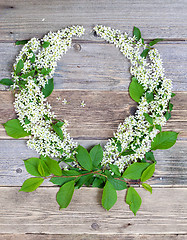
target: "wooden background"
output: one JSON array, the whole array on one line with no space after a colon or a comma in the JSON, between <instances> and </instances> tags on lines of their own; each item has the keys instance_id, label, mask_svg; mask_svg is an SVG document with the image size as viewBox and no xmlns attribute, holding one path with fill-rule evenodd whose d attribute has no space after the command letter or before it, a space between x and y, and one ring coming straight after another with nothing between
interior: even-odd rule
<instances>
[{"instance_id":1,"label":"wooden background","mask_svg":"<svg viewBox=\"0 0 187 240\"><path fill-rule=\"evenodd\" d=\"M136 106L127 93L130 80L129 63L114 46L106 43L93 34L92 29L96 24L101 24L132 33L133 26L139 27L146 41L159 37L167 40L156 45L162 56L167 77L173 80L174 91L177 95L173 98L174 108L171 118L164 129L178 131L180 132L176 145L168 150L154 152L158 163L153 179L149 181L154 190L152 195L141 188L137 189L144 201L136 217L129 211L128 207L124 202L124 191L118 192L119 199L116 205L108 212L103 209L100 202L102 191L97 189L85 188L75 192L72 202L67 209L59 211L55 196L58 189L47 182L33 193L23 193L18 191L24 180L28 177L22 160L30 157L37 156L35 152L28 149L24 139L14 140L7 136L2 126L0 126L0 240L25 239L49 240L68 239L76 240L103 239L129 240L152 239L156 240L165 239L187 239L187 163L186 159L187 153L187 15L187 0L141 0L113 0L88 1L84 0L34 0L30 1L22 0L0 0L0 78L9 77L13 62L21 47L15 45L15 41L36 37L40 38L49 31L54 31L72 24L84 25L86 32L82 39L74 39L72 47L64 57L59 61L55 76L55 90L49 100L57 116L70 121L69 131L73 137L87 148L99 142L103 145L116 129L118 125L126 117L135 112ZM12 104L13 96L5 87L0 86L0 123L16 117ZM56 100L56 97L66 98L70 102L67 106ZM86 103L86 107L81 109L80 104L83 99Z\"/></svg>"}]
</instances>

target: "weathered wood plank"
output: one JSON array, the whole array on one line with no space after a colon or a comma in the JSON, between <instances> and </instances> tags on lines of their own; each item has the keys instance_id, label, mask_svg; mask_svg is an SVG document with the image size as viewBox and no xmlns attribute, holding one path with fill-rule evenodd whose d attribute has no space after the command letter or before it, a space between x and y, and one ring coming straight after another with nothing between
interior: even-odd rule
<instances>
[{"instance_id":1,"label":"weathered wood plank","mask_svg":"<svg viewBox=\"0 0 187 240\"><path fill-rule=\"evenodd\" d=\"M107 139L113 136L113 132L116 131L117 127L120 122L123 122L126 117L134 112L136 108L136 103L129 97L128 92L116 91L87 91L55 90L49 98L49 101L54 111L59 119L64 119L68 120L70 124L69 129L72 137L79 139ZM163 129L166 130L172 130L180 132L179 138L187 138L187 104L186 100L187 96L187 92L180 92L172 101L174 105L174 109L172 113L172 117ZM16 118L12 102L14 99L11 92L4 91L0 91L0 123L3 123L10 119ZM0 139L11 139L6 134L3 126L0 124ZM86 106L87 107L83 108L80 105L82 100L85 100ZM65 105L61 102L65 98L70 104ZM57 97L61 97L61 101L57 101Z\"/></svg>"},{"instance_id":2,"label":"weathered wood plank","mask_svg":"<svg viewBox=\"0 0 187 240\"><path fill-rule=\"evenodd\" d=\"M153 178L148 182L154 187L161 187L170 186L176 187L187 186L187 163L186 159L187 149L187 141L178 141L171 149L165 150L159 150L155 151L155 157L157 161L156 170ZM21 186L26 179L30 176L25 169L23 160L27 159L31 157L38 157L37 153L33 150L28 149L24 140L1 140L0 143L0 186ZM91 146L100 143L103 147L106 141L94 140L86 140L84 141L78 141L80 144L89 149ZM44 183L45 186L53 186L46 180Z\"/></svg>"},{"instance_id":3,"label":"weathered wood plank","mask_svg":"<svg viewBox=\"0 0 187 240\"><path fill-rule=\"evenodd\" d=\"M130 75L129 70L130 64L115 46L108 44L79 42L73 45L73 46L63 58L59 62L54 76L56 89L78 89L101 90L115 90L124 91L128 90L130 79ZM175 91L187 91L187 54L186 56L187 48L187 44L183 43L179 44L175 42L171 43L163 42L156 45L162 56L166 74L167 77L173 79L173 86ZM16 56L21 48L16 46L12 43L0 43L0 52L1 56L0 61L0 78L10 77L10 73L12 70L12 65ZM6 88L0 85L0 89L4 89Z\"/></svg>"},{"instance_id":4,"label":"weathered wood plank","mask_svg":"<svg viewBox=\"0 0 187 240\"><path fill-rule=\"evenodd\" d=\"M0 189L1 194L0 203L0 233L11 233L20 234L24 233L77 234L122 234L151 234L187 234L187 221L186 217L187 211L187 201L186 203L187 188L159 188L155 189L152 195L143 189L136 189L142 197L142 205L136 217L129 211L128 207L124 202L124 191L118 191L118 201L109 212L103 209L100 204L102 191L101 189L84 188L75 191L72 201L67 209L58 210L58 205L55 201L55 196L58 188L48 188L44 187L38 189L34 192L30 193L18 192L18 188L14 187L4 187Z\"/></svg>"},{"instance_id":5,"label":"weathered wood plank","mask_svg":"<svg viewBox=\"0 0 187 240\"><path fill-rule=\"evenodd\" d=\"M52 31L74 24L84 25L87 30L85 34L85 38L93 39L92 28L97 24L101 24L110 26L114 28L118 28L131 33L134 25L140 27L143 33L143 37L148 38L154 38L158 37L172 39L187 39L187 6L185 0L164 1L160 0L156 1L150 1L146 0L140 1L136 0L132 2L130 1L111 1L107 0L95 1L88 1L84 0L78 1L74 0L68 1L54 0L52 5L50 0L46 0L45 3L35 0L31 1L11 0L1 0L0 7L1 13L0 17L1 27L0 41L6 40L25 39L30 38L33 36L40 37L47 31L52 30Z\"/></svg>"},{"instance_id":6,"label":"weathered wood plank","mask_svg":"<svg viewBox=\"0 0 187 240\"><path fill-rule=\"evenodd\" d=\"M184 240L187 236L182 234L157 234L143 235L139 234L137 235L117 234L93 234L95 233L89 234L42 234L28 233L26 234L1 234L0 236L0 240L63 240L113 240L162 240Z\"/></svg>"}]
</instances>

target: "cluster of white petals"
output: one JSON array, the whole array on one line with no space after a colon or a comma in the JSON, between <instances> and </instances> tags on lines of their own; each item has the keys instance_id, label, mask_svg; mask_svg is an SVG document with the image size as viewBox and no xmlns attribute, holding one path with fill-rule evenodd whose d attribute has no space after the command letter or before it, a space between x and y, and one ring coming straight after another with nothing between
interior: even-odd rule
<instances>
[{"instance_id":1,"label":"cluster of white petals","mask_svg":"<svg viewBox=\"0 0 187 240\"><path fill-rule=\"evenodd\" d=\"M134 116L130 116L125 119L124 123L118 125L118 129L113 138L109 139L106 145L105 144L104 155L102 165L105 166L109 164L114 164L118 166L120 171L122 171L130 164L144 158L146 152L150 151L151 147L151 142L159 131L156 127L156 125L160 125L161 127L166 123L166 119L164 115L167 110L168 105L172 92L172 82L164 76L164 70L158 49L150 49L147 59L140 56L142 52L147 46L141 40L137 41L135 36L130 38L126 33L122 34L119 30L115 30L104 26L99 25L94 28L98 36L99 36L110 43L115 44L126 58L130 60L131 65L130 72L132 76L136 78L143 87L145 91L141 98L136 112ZM146 98L146 93L154 93L154 97L153 101L148 102ZM152 125L144 118L144 113L149 114L153 121ZM135 153L124 156L120 153L131 150Z\"/></svg>"},{"instance_id":2,"label":"cluster of white petals","mask_svg":"<svg viewBox=\"0 0 187 240\"><path fill-rule=\"evenodd\" d=\"M30 138L27 142L28 147L35 150L40 154L45 156L47 155L53 157L70 157L73 149L77 148L77 143L72 139L67 131L68 122L64 120L64 124L61 128L63 135L63 141L52 128L53 119L55 119L55 114L51 111L51 107L42 93L42 88L48 83L48 79L52 77L55 71L57 64L57 60L59 60L62 55L64 55L71 46L72 40L72 36L81 36L84 32L84 28L80 26L72 26L56 32L50 32L41 40L33 38L26 44L25 44L20 53L16 58L16 62L13 67L15 71L20 58L24 62L24 66L21 70L20 74L18 76L15 72L11 73L15 83L14 84L13 89L19 88L19 93L15 94L15 99L14 106L18 116L18 118L23 127L27 132L31 132ZM25 74L30 73L34 69L38 70L45 69L50 69L50 73L45 75L39 70L36 76L21 77ZM41 46L46 42L50 44L45 48ZM33 62L31 60L34 53L35 59Z\"/></svg>"}]
</instances>

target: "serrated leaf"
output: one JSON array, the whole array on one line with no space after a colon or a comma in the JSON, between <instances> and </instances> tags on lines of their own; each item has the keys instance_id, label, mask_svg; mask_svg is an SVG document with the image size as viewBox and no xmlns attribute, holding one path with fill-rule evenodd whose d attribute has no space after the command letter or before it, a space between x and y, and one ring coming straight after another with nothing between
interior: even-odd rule
<instances>
[{"instance_id":1,"label":"serrated leaf","mask_svg":"<svg viewBox=\"0 0 187 240\"><path fill-rule=\"evenodd\" d=\"M15 45L24 45L30 40L19 40L15 42Z\"/></svg>"},{"instance_id":2,"label":"serrated leaf","mask_svg":"<svg viewBox=\"0 0 187 240\"><path fill-rule=\"evenodd\" d=\"M64 139L62 130L60 130L62 129L57 126L53 124L52 125L53 130L57 133L57 134L60 138L62 141Z\"/></svg>"},{"instance_id":3,"label":"serrated leaf","mask_svg":"<svg viewBox=\"0 0 187 240\"><path fill-rule=\"evenodd\" d=\"M152 100L153 102L154 96L153 92L150 93L146 92L146 99L149 104Z\"/></svg>"},{"instance_id":4,"label":"serrated leaf","mask_svg":"<svg viewBox=\"0 0 187 240\"><path fill-rule=\"evenodd\" d=\"M74 177L66 177L68 178L64 177L54 177L50 179L50 182L54 183L52 184L60 185L60 186L68 182L77 179Z\"/></svg>"},{"instance_id":5,"label":"serrated leaf","mask_svg":"<svg viewBox=\"0 0 187 240\"><path fill-rule=\"evenodd\" d=\"M21 138L27 136L29 136L31 133L30 132L28 133L25 131L21 125L19 120L17 119L13 119L8 121L4 124L3 125L5 128L7 135L16 139Z\"/></svg>"},{"instance_id":6,"label":"serrated leaf","mask_svg":"<svg viewBox=\"0 0 187 240\"><path fill-rule=\"evenodd\" d=\"M102 148L100 144L99 144L97 145L96 145L91 149L90 154L90 158L91 156L93 166L96 167L100 164L103 158L103 152Z\"/></svg>"},{"instance_id":7,"label":"serrated leaf","mask_svg":"<svg viewBox=\"0 0 187 240\"><path fill-rule=\"evenodd\" d=\"M48 69L42 68L42 71L41 69L40 74L44 75L45 76L49 74L52 70L53 69L47 68Z\"/></svg>"},{"instance_id":8,"label":"serrated leaf","mask_svg":"<svg viewBox=\"0 0 187 240\"><path fill-rule=\"evenodd\" d=\"M67 171L63 170L62 173L63 176L77 176L81 174L81 173L78 172L74 170L69 170Z\"/></svg>"},{"instance_id":9,"label":"serrated leaf","mask_svg":"<svg viewBox=\"0 0 187 240\"><path fill-rule=\"evenodd\" d=\"M152 46L161 41L163 41L163 39L156 38L158 39L155 39L148 44L151 46Z\"/></svg>"},{"instance_id":10,"label":"serrated leaf","mask_svg":"<svg viewBox=\"0 0 187 240\"><path fill-rule=\"evenodd\" d=\"M45 177L50 175L50 171L48 167L43 160L40 159L38 166L38 171L40 175L40 176Z\"/></svg>"},{"instance_id":11,"label":"serrated leaf","mask_svg":"<svg viewBox=\"0 0 187 240\"><path fill-rule=\"evenodd\" d=\"M139 29L140 28L138 28L134 26L133 33L133 34L136 38L138 41L141 37L141 33Z\"/></svg>"},{"instance_id":12,"label":"serrated leaf","mask_svg":"<svg viewBox=\"0 0 187 240\"><path fill-rule=\"evenodd\" d=\"M89 153L88 152L85 148L79 145L76 150L77 151L76 158L79 164L85 169L89 171L91 171L93 167L92 162L92 160Z\"/></svg>"},{"instance_id":13,"label":"serrated leaf","mask_svg":"<svg viewBox=\"0 0 187 240\"><path fill-rule=\"evenodd\" d=\"M147 113L143 113L144 116L147 121L152 125L153 124L153 120L151 116Z\"/></svg>"},{"instance_id":14,"label":"serrated leaf","mask_svg":"<svg viewBox=\"0 0 187 240\"><path fill-rule=\"evenodd\" d=\"M103 187L102 202L102 206L107 210L108 210L116 203L117 199L117 194L115 189L112 184L108 181L107 181L104 188Z\"/></svg>"},{"instance_id":15,"label":"serrated leaf","mask_svg":"<svg viewBox=\"0 0 187 240\"><path fill-rule=\"evenodd\" d=\"M175 96L177 95L173 93L171 93L171 94L171 98Z\"/></svg>"},{"instance_id":16,"label":"serrated leaf","mask_svg":"<svg viewBox=\"0 0 187 240\"><path fill-rule=\"evenodd\" d=\"M23 59L20 59L17 64L16 67L15 73L18 74L20 73L24 66L24 64L22 60Z\"/></svg>"},{"instance_id":17,"label":"serrated leaf","mask_svg":"<svg viewBox=\"0 0 187 240\"><path fill-rule=\"evenodd\" d=\"M117 143L117 148L118 152L121 152L122 149L120 141L117 141L116 145Z\"/></svg>"},{"instance_id":18,"label":"serrated leaf","mask_svg":"<svg viewBox=\"0 0 187 240\"><path fill-rule=\"evenodd\" d=\"M144 188L145 189L151 193L152 195L152 188L149 184L145 183L142 183L142 185Z\"/></svg>"},{"instance_id":19,"label":"serrated leaf","mask_svg":"<svg viewBox=\"0 0 187 240\"><path fill-rule=\"evenodd\" d=\"M42 45L43 48L47 48L50 44L50 42L46 41L44 41L44 43Z\"/></svg>"},{"instance_id":20,"label":"serrated leaf","mask_svg":"<svg viewBox=\"0 0 187 240\"><path fill-rule=\"evenodd\" d=\"M22 74L20 77L25 79L29 77L30 76L32 76L33 77L35 73L35 70L33 70L25 74Z\"/></svg>"},{"instance_id":21,"label":"serrated leaf","mask_svg":"<svg viewBox=\"0 0 187 240\"><path fill-rule=\"evenodd\" d=\"M5 78L0 80L0 84L4 85L9 86L13 85L14 83L11 79Z\"/></svg>"},{"instance_id":22,"label":"serrated leaf","mask_svg":"<svg viewBox=\"0 0 187 240\"><path fill-rule=\"evenodd\" d=\"M169 111L171 112L173 109L173 105L170 101L169 103Z\"/></svg>"},{"instance_id":23,"label":"serrated leaf","mask_svg":"<svg viewBox=\"0 0 187 240\"><path fill-rule=\"evenodd\" d=\"M42 88L42 92L45 98L49 96L52 92L54 88L53 78L49 79L48 78L48 83L46 83L44 88Z\"/></svg>"},{"instance_id":24,"label":"serrated leaf","mask_svg":"<svg viewBox=\"0 0 187 240\"><path fill-rule=\"evenodd\" d=\"M146 168L143 172L141 177L141 181L144 182L151 178L152 177L155 170L155 164L156 163L152 164Z\"/></svg>"},{"instance_id":25,"label":"serrated leaf","mask_svg":"<svg viewBox=\"0 0 187 240\"><path fill-rule=\"evenodd\" d=\"M148 53L150 50L151 49L146 49L148 48L144 49L142 53L139 55L143 58L146 58L148 54Z\"/></svg>"},{"instance_id":26,"label":"serrated leaf","mask_svg":"<svg viewBox=\"0 0 187 240\"><path fill-rule=\"evenodd\" d=\"M34 176L41 176L38 170L38 166L40 162L40 159L38 158L29 158L31 159L24 160L25 167L28 173L29 173Z\"/></svg>"},{"instance_id":27,"label":"serrated leaf","mask_svg":"<svg viewBox=\"0 0 187 240\"><path fill-rule=\"evenodd\" d=\"M150 161L155 162L155 160L153 152L148 152L144 155L146 155L146 159Z\"/></svg>"},{"instance_id":28,"label":"serrated leaf","mask_svg":"<svg viewBox=\"0 0 187 240\"><path fill-rule=\"evenodd\" d=\"M123 174L123 178L135 180L140 179L143 171L151 164L147 163L140 163L136 162L132 164L125 170L125 172Z\"/></svg>"},{"instance_id":29,"label":"serrated leaf","mask_svg":"<svg viewBox=\"0 0 187 240\"><path fill-rule=\"evenodd\" d=\"M116 179L112 177L108 178L108 180L113 186L116 190L123 190L127 188L127 185L123 178L117 179Z\"/></svg>"},{"instance_id":30,"label":"serrated leaf","mask_svg":"<svg viewBox=\"0 0 187 240\"><path fill-rule=\"evenodd\" d=\"M131 97L134 101L139 102L144 92L143 86L139 83L138 84L138 80L134 77L133 77L129 87L129 93Z\"/></svg>"},{"instance_id":31,"label":"serrated leaf","mask_svg":"<svg viewBox=\"0 0 187 240\"><path fill-rule=\"evenodd\" d=\"M170 148L176 143L177 137L179 133L171 131L166 131L158 133L151 143L151 148L152 150L161 149L168 149Z\"/></svg>"},{"instance_id":32,"label":"serrated leaf","mask_svg":"<svg viewBox=\"0 0 187 240\"><path fill-rule=\"evenodd\" d=\"M128 188L126 198L126 203L129 205L130 209L134 214L135 216L136 214L139 209L141 205L142 200L141 199L141 198L137 192L133 187L129 187L131 188Z\"/></svg>"},{"instance_id":33,"label":"serrated leaf","mask_svg":"<svg viewBox=\"0 0 187 240\"><path fill-rule=\"evenodd\" d=\"M57 161L52 159L51 158L47 156L45 157L41 156L41 160L42 158L43 160L47 165L49 169L49 171L53 174L57 176L61 176L62 175L62 171Z\"/></svg>"},{"instance_id":34,"label":"serrated leaf","mask_svg":"<svg viewBox=\"0 0 187 240\"><path fill-rule=\"evenodd\" d=\"M111 171L115 173L115 176L116 174L119 178L121 175L121 174L117 165L111 164L110 163L110 167Z\"/></svg>"},{"instance_id":35,"label":"serrated leaf","mask_svg":"<svg viewBox=\"0 0 187 240\"><path fill-rule=\"evenodd\" d=\"M60 206L60 208L66 208L69 204L71 201L74 191L74 186L75 182L73 181L69 181L71 182L68 182L61 186L60 190L58 192L56 197L57 201Z\"/></svg>"},{"instance_id":36,"label":"serrated leaf","mask_svg":"<svg viewBox=\"0 0 187 240\"><path fill-rule=\"evenodd\" d=\"M171 113L170 113L167 111L164 116L165 116L166 120L169 120L171 117Z\"/></svg>"},{"instance_id":37,"label":"serrated leaf","mask_svg":"<svg viewBox=\"0 0 187 240\"><path fill-rule=\"evenodd\" d=\"M25 181L24 182L20 190L19 191L27 192L31 192L35 190L43 183L44 179L42 178L30 178Z\"/></svg>"}]
</instances>

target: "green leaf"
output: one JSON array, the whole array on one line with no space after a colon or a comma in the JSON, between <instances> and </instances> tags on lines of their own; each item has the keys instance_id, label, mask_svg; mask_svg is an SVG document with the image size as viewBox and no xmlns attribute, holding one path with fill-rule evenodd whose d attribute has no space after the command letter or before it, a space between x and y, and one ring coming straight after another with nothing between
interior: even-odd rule
<instances>
[{"instance_id":1,"label":"green leaf","mask_svg":"<svg viewBox=\"0 0 187 240\"><path fill-rule=\"evenodd\" d=\"M81 174L81 173L78 172L74 170L72 170L64 171L63 169L62 174L64 176L77 176Z\"/></svg>"},{"instance_id":2,"label":"green leaf","mask_svg":"<svg viewBox=\"0 0 187 240\"><path fill-rule=\"evenodd\" d=\"M46 86L43 88L42 87L42 92L45 98L49 96L52 92L54 88L53 78L49 79L48 78L48 83L44 85Z\"/></svg>"},{"instance_id":3,"label":"green leaf","mask_svg":"<svg viewBox=\"0 0 187 240\"><path fill-rule=\"evenodd\" d=\"M19 120L17 119L13 119L8 121L4 124L2 125L4 126L8 136L12 137L16 139L21 138L27 136L29 136L31 133L30 132L28 133L25 131L21 125Z\"/></svg>"},{"instance_id":4,"label":"green leaf","mask_svg":"<svg viewBox=\"0 0 187 240\"><path fill-rule=\"evenodd\" d=\"M141 199L141 198L137 192L133 187L129 187L131 188L128 188L126 198L126 203L129 205L130 209L134 214L135 216L136 214L139 209L141 205L142 200Z\"/></svg>"},{"instance_id":5,"label":"green leaf","mask_svg":"<svg viewBox=\"0 0 187 240\"><path fill-rule=\"evenodd\" d=\"M156 162L156 160L155 160L153 152L148 152L144 155L146 155L146 159L152 161L152 162Z\"/></svg>"},{"instance_id":6,"label":"green leaf","mask_svg":"<svg viewBox=\"0 0 187 240\"><path fill-rule=\"evenodd\" d=\"M44 43L42 45L43 48L47 48L50 44L50 42L46 41L44 41Z\"/></svg>"},{"instance_id":7,"label":"green leaf","mask_svg":"<svg viewBox=\"0 0 187 240\"><path fill-rule=\"evenodd\" d=\"M41 160L38 158L29 158L31 159L24 160L25 167L28 173L29 173L34 176L41 176L41 175L38 170L38 167Z\"/></svg>"},{"instance_id":8,"label":"green leaf","mask_svg":"<svg viewBox=\"0 0 187 240\"><path fill-rule=\"evenodd\" d=\"M125 150L119 155L124 156L131 155L135 153L132 149L127 149Z\"/></svg>"},{"instance_id":9,"label":"green leaf","mask_svg":"<svg viewBox=\"0 0 187 240\"><path fill-rule=\"evenodd\" d=\"M58 121L55 125L58 127L62 127L64 124L64 122L60 121Z\"/></svg>"},{"instance_id":10,"label":"green leaf","mask_svg":"<svg viewBox=\"0 0 187 240\"><path fill-rule=\"evenodd\" d=\"M52 124L52 127L53 129L57 134L60 138L62 141L64 139L62 130L60 130L62 129L56 126L57 125Z\"/></svg>"},{"instance_id":11,"label":"green leaf","mask_svg":"<svg viewBox=\"0 0 187 240\"><path fill-rule=\"evenodd\" d=\"M139 29L140 28L138 28L134 26L133 33L133 34L136 38L138 41L141 37L141 33Z\"/></svg>"},{"instance_id":12,"label":"green leaf","mask_svg":"<svg viewBox=\"0 0 187 240\"><path fill-rule=\"evenodd\" d=\"M19 40L15 42L15 45L24 45L30 40L20 40L19 42Z\"/></svg>"},{"instance_id":13,"label":"green leaf","mask_svg":"<svg viewBox=\"0 0 187 240\"><path fill-rule=\"evenodd\" d=\"M171 113L170 113L167 111L164 116L165 116L166 120L169 120L171 117Z\"/></svg>"},{"instance_id":14,"label":"green leaf","mask_svg":"<svg viewBox=\"0 0 187 240\"><path fill-rule=\"evenodd\" d=\"M53 69L47 68L48 69L43 68L40 72L40 74L43 74L44 76L49 74L52 70Z\"/></svg>"},{"instance_id":15,"label":"green leaf","mask_svg":"<svg viewBox=\"0 0 187 240\"><path fill-rule=\"evenodd\" d=\"M22 60L23 59L20 59L17 64L16 67L15 73L18 75L20 73L24 66L24 64Z\"/></svg>"},{"instance_id":16,"label":"green leaf","mask_svg":"<svg viewBox=\"0 0 187 240\"><path fill-rule=\"evenodd\" d=\"M152 164L146 168L143 172L141 177L141 181L144 182L151 178L152 177L155 170L155 164L156 163Z\"/></svg>"},{"instance_id":17,"label":"green leaf","mask_svg":"<svg viewBox=\"0 0 187 240\"><path fill-rule=\"evenodd\" d=\"M93 174L88 174L90 175L85 175L80 177L80 178L76 183L76 188L78 188L82 187L82 185L86 183L88 180L92 178Z\"/></svg>"},{"instance_id":18,"label":"green leaf","mask_svg":"<svg viewBox=\"0 0 187 240\"><path fill-rule=\"evenodd\" d=\"M25 117L25 121L24 119L25 124L29 124L31 121L27 119L29 118Z\"/></svg>"},{"instance_id":19,"label":"green leaf","mask_svg":"<svg viewBox=\"0 0 187 240\"><path fill-rule=\"evenodd\" d=\"M50 182L54 183L52 184L60 185L60 186L68 182L77 179L74 177L66 177L68 178L62 177L54 177L50 179Z\"/></svg>"},{"instance_id":20,"label":"green leaf","mask_svg":"<svg viewBox=\"0 0 187 240\"><path fill-rule=\"evenodd\" d=\"M132 164L125 170L125 172L123 174L123 178L135 180L140 179L143 171L151 164L147 163L140 163L136 162Z\"/></svg>"},{"instance_id":21,"label":"green leaf","mask_svg":"<svg viewBox=\"0 0 187 240\"><path fill-rule=\"evenodd\" d=\"M154 97L153 92L150 93L146 92L146 99L149 104L151 101L153 101Z\"/></svg>"},{"instance_id":22,"label":"green leaf","mask_svg":"<svg viewBox=\"0 0 187 240\"><path fill-rule=\"evenodd\" d=\"M173 93L171 93L171 94L171 98L175 96L177 95Z\"/></svg>"},{"instance_id":23,"label":"green leaf","mask_svg":"<svg viewBox=\"0 0 187 240\"><path fill-rule=\"evenodd\" d=\"M0 80L0 84L10 86L14 84L14 83L11 79L5 78Z\"/></svg>"},{"instance_id":24,"label":"green leaf","mask_svg":"<svg viewBox=\"0 0 187 240\"><path fill-rule=\"evenodd\" d=\"M171 112L173 109L173 105L170 101L169 103L169 111Z\"/></svg>"},{"instance_id":25,"label":"green leaf","mask_svg":"<svg viewBox=\"0 0 187 240\"><path fill-rule=\"evenodd\" d=\"M100 144L99 144L97 145L96 145L91 149L90 154L90 158L91 156L93 166L96 167L100 164L103 158L103 152L102 148Z\"/></svg>"},{"instance_id":26,"label":"green leaf","mask_svg":"<svg viewBox=\"0 0 187 240\"><path fill-rule=\"evenodd\" d=\"M58 192L56 197L57 201L60 206L60 208L66 208L69 204L71 201L74 191L74 186L75 182L73 181L69 181L71 182L68 182L61 186L60 190Z\"/></svg>"},{"instance_id":27,"label":"green leaf","mask_svg":"<svg viewBox=\"0 0 187 240\"><path fill-rule=\"evenodd\" d=\"M144 90L142 86L135 77L133 77L129 87L129 93L131 97L134 101L139 102L144 92Z\"/></svg>"},{"instance_id":28,"label":"green leaf","mask_svg":"<svg viewBox=\"0 0 187 240\"><path fill-rule=\"evenodd\" d=\"M161 41L163 41L163 39L156 38L158 39L155 39L148 44L151 46L152 46Z\"/></svg>"},{"instance_id":29,"label":"green leaf","mask_svg":"<svg viewBox=\"0 0 187 240\"><path fill-rule=\"evenodd\" d=\"M38 171L42 177L45 177L50 175L50 171L48 167L45 162L41 159L40 160L40 161L38 165Z\"/></svg>"},{"instance_id":30,"label":"green leaf","mask_svg":"<svg viewBox=\"0 0 187 240\"><path fill-rule=\"evenodd\" d=\"M127 185L123 178L117 179L116 179L112 177L108 178L108 180L113 186L116 190L123 190L127 188Z\"/></svg>"},{"instance_id":31,"label":"green leaf","mask_svg":"<svg viewBox=\"0 0 187 240\"><path fill-rule=\"evenodd\" d=\"M30 178L25 181L24 182L20 190L19 191L27 192L31 192L35 190L43 183L44 179L42 178Z\"/></svg>"},{"instance_id":32,"label":"green leaf","mask_svg":"<svg viewBox=\"0 0 187 240\"><path fill-rule=\"evenodd\" d=\"M31 63L34 63L35 61L35 54L33 52L33 55L30 59Z\"/></svg>"},{"instance_id":33,"label":"green leaf","mask_svg":"<svg viewBox=\"0 0 187 240\"><path fill-rule=\"evenodd\" d=\"M92 187L103 188L104 187L104 183L106 183L102 180L104 179L98 178L96 177L93 182L92 185Z\"/></svg>"},{"instance_id":34,"label":"green leaf","mask_svg":"<svg viewBox=\"0 0 187 240\"><path fill-rule=\"evenodd\" d=\"M157 129L161 132L162 130L160 125L156 124L155 127Z\"/></svg>"},{"instance_id":35,"label":"green leaf","mask_svg":"<svg viewBox=\"0 0 187 240\"><path fill-rule=\"evenodd\" d=\"M152 150L161 149L168 149L172 147L175 143L177 139L177 137L179 133L171 131L166 131L158 133L151 143L151 148Z\"/></svg>"},{"instance_id":36,"label":"green leaf","mask_svg":"<svg viewBox=\"0 0 187 240\"><path fill-rule=\"evenodd\" d=\"M79 164L84 168L89 171L91 171L93 167L92 164L92 160L87 150L83 147L79 145L76 150L77 151L76 158Z\"/></svg>"},{"instance_id":37,"label":"green leaf","mask_svg":"<svg viewBox=\"0 0 187 240\"><path fill-rule=\"evenodd\" d=\"M41 160L42 158L43 160L47 165L49 169L49 171L53 174L57 176L61 176L62 175L62 171L57 161L52 159L51 158L47 156L45 157L41 156Z\"/></svg>"},{"instance_id":38,"label":"green leaf","mask_svg":"<svg viewBox=\"0 0 187 240\"><path fill-rule=\"evenodd\" d=\"M147 121L152 125L153 124L153 120L152 117L149 117L151 116L147 113L143 113L144 116Z\"/></svg>"},{"instance_id":39,"label":"green leaf","mask_svg":"<svg viewBox=\"0 0 187 240\"><path fill-rule=\"evenodd\" d=\"M107 181L104 188L103 189L102 202L102 206L107 210L108 210L116 203L117 199L117 194L115 189L112 184L108 181Z\"/></svg>"},{"instance_id":40,"label":"green leaf","mask_svg":"<svg viewBox=\"0 0 187 240\"><path fill-rule=\"evenodd\" d=\"M144 49L140 56L143 58L146 58L148 54L148 51L149 53L150 49Z\"/></svg>"},{"instance_id":41,"label":"green leaf","mask_svg":"<svg viewBox=\"0 0 187 240\"><path fill-rule=\"evenodd\" d=\"M22 74L20 77L25 79L29 77L30 76L32 76L33 77L35 73L35 70L33 70L25 74Z\"/></svg>"},{"instance_id":42,"label":"green leaf","mask_svg":"<svg viewBox=\"0 0 187 240\"><path fill-rule=\"evenodd\" d=\"M145 183L142 183L142 185L144 188L145 189L151 193L152 195L152 188L149 184Z\"/></svg>"},{"instance_id":43,"label":"green leaf","mask_svg":"<svg viewBox=\"0 0 187 240\"><path fill-rule=\"evenodd\" d=\"M121 174L117 165L111 164L110 163L110 167L111 171L115 173L115 176L116 174L119 178L121 175Z\"/></svg>"}]
</instances>

